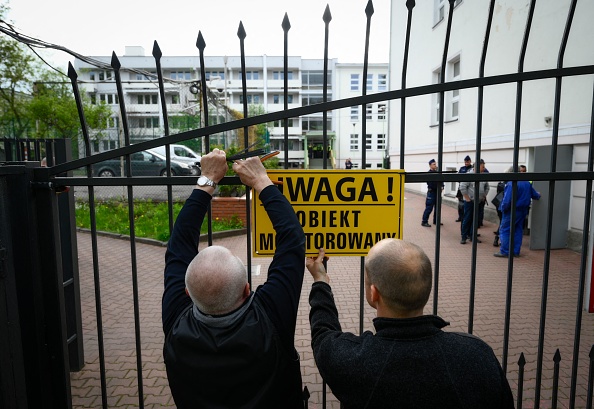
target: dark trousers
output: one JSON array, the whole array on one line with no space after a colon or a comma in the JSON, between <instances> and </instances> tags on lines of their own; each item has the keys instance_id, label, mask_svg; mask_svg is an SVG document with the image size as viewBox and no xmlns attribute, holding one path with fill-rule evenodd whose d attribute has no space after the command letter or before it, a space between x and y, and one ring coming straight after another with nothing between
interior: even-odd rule
<instances>
[{"instance_id":1,"label":"dark trousers","mask_svg":"<svg viewBox=\"0 0 594 409\"><path fill-rule=\"evenodd\" d=\"M428 191L427 193L426 200L426 207L423 214L422 221L424 223L428 223L428 220L431 213L434 209L437 201L436 200L436 192L432 191ZM433 224L436 224L436 212L434 212L433 215Z\"/></svg>"},{"instance_id":2,"label":"dark trousers","mask_svg":"<svg viewBox=\"0 0 594 409\"><path fill-rule=\"evenodd\" d=\"M478 222L479 226L481 226L483 225L484 215L484 211L486 203L487 203L486 200L484 201L479 202L479 213Z\"/></svg>"},{"instance_id":3,"label":"dark trousers","mask_svg":"<svg viewBox=\"0 0 594 409\"><path fill-rule=\"evenodd\" d=\"M464 201L463 206L463 216L461 226L461 237L463 240L468 239L472 237L472 225L473 219L474 201Z\"/></svg>"},{"instance_id":4,"label":"dark trousers","mask_svg":"<svg viewBox=\"0 0 594 409\"><path fill-rule=\"evenodd\" d=\"M459 200L458 205L458 218L459 220L463 220L464 214L464 205L465 201L463 200Z\"/></svg>"}]
</instances>

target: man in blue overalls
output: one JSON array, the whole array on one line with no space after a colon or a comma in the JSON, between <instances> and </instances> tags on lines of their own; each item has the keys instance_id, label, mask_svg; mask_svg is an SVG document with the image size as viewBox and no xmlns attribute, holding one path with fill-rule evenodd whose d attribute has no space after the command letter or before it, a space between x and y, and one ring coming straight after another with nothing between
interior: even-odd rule
<instances>
[{"instance_id":1,"label":"man in blue overalls","mask_svg":"<svg viewBox=\"0 0 594 409\"><path fill-rule=\"evenodd\" d=\"M426 207L422 219L422 226L425 227L432 227L428 222L428 218L436 205L437 201L437 195L440 194L444 187L444 183L435 181L433 182L427 182L428 187L426 201ZM435 160L431 159L429 162L430 167L429 172L437 172L437 165ZM433 224L436 224L436 211L433 214Z\"/></svg>"}]
</instances>

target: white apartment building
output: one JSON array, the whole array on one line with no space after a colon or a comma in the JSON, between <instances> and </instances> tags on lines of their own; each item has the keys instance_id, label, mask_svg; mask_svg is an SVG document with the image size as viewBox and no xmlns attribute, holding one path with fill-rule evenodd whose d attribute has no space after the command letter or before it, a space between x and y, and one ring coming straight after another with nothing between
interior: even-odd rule
<instances>
[{"instance_id":1,"label":"white apartment building","mask_svg":"<svg viewBox=\"0 0 594 409\"><path fill-rule=\"evenodd\" d=\"M387 118L388 114L386 101L378 103L368 104L364 107L360 105L338 110L334 112L336 139L334 151L334 157L336 161L336 168L344 168L344 161L350 158L354 169L363 169L362 160L362 150L366 150L366 168L375 170L383 168L388 146L388 123ZM336 82L334 86L334 93L336 100L361 96L363 88L363 64L338 63L336 67ZM373 63L368 65L366 83L367 96L374 93L388 91L388 64ZM366 121L365 140L362 139L363 121Z\"/></svg>"},{"instance_id":2,"label":"white apartment building","mask_svg":"<svg viewBox=\"0 0 594 409\"><path fill-rule=\"evenodd\" d=\"M445 73L440 73L449 8L447 0L417 1L413 14L407 77L407 88L437 83L441 74L448 81L478 78L490 0L456 0ZM406 171L427 171L429 159L437 159L439 106L437 95L425 95L406 99L406 144L404 152L400 152L400 101L389 103L390 155L392 168L398 167L403 153ZM557 171L586 171L592 104L593 76L563 77L562 84ZM519 163L527 165L529 171L549 171L551 142L555 95L555 79L523 82ZM502 172L512 164L516 110L516 83L485 87L482 123L482 140L481 155L489 172ZM498 0L495 5L484 76L517 73L530 0ZM476 88L448 91L445 96L444 150L443 163L438 164L442 170L456 170L463 165L463 158L468 155L475 159L477 123L478 92ZM524 66L524 72L555 68L571 0L537 1ZM591 40L594 36L594 1L579 1L577 6L563 63L564 67L594 64ZM559 231L582 234L586 182L577 182L558 183L557 199L563 203L556 204L555 223L561 222L565 227ZM392 0L390 78L401 78L407 20L407 11L404 2ZM446 197L456 195L456 183L446 185ZM425 184L413 185L406 186L425 193ZM400 83L391 83L391 89L400 89Z\"/></svg>"},{"instance_id":3,"label":"white apartment building","mask_svg":"<svg viewBox=\"0 0 594 409\"><path fill-rule=\"evenodd\" d=\"M163 117L159 96L154 57L145 55L143 47L126 47L125 56L119 57L131 141L136 142L163 136ZM171 134L201 126L198 119L202 104L195 88L200 77L199 56L162 56L161 63L165 84L165 93ZM241 61L239 56L206 56L205 63L207 85L218 96L220 103L209 108L209 124L232 120L225 106L243 114ZM247 104L263 107L264 114L284 109L284 66L283 57L264 56L246 56ZM94 102L103 101L113 107L114 114L110 121L108 136L94 143L94 152L112 149L122 144L121 121L115 82L111 70L101 70L92 65L77 59L74 65L83 84L82 88ZM323 60L310 60L297 57L288 57L288 109L323 102ZM289 165L294 168L309 167L309 161L322 145L322 113L289 119L288 129L289 149ZM268 132L271 148L280 150L279 160L284 161L284 128L282 122L268 123ZM333 90L336 85L336 60L332 58L329 62L328 86L328 101L334 99ZM210 143L228 146L235 142L233 134L223 135L211 135ZM332 112L328 112L328 133L333 139L335 122ZM91 58L110 64L111 57L100 56ZM148 76L137 70L148 71Z\"/></svg>"}]
</instances>

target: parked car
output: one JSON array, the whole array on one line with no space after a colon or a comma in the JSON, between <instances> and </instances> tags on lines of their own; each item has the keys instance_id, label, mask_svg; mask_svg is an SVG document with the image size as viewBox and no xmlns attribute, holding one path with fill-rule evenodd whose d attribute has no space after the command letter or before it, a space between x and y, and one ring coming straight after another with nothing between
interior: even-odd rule
<instances>
[{"instance_id":1,"label":"parked car","mask_svg":"<svg viewBox=\"0 0 594 409\"><path fill-rule=\"evenodd\" d=\"M131 155L131 164L132 176L166 176L167 170L165 157L153 152L146 151L142 151ZM118 158L101 162L93 165L94 175L101 177L109 177L120 176L123 162ZM195 176L200 175L200 169L197 165L188 163L180 162L176 160L171 160L171 172L172 176L190 175Z\"/></svg>"},{"instance_id":2,"label":"parked car","mask_svg":"<svg viewBox=\"0 0 594 409\"><path fill-rule=\"evenodd\" d=\"M177 144L170 145L170 156L171 160L175 160L181 162L195 164L200 162L201 156L186 146ZM150 152L155 153L163 157L167 156L165 146L161 146L155 148L149 149Z\"/></svg>"}]
</instances>

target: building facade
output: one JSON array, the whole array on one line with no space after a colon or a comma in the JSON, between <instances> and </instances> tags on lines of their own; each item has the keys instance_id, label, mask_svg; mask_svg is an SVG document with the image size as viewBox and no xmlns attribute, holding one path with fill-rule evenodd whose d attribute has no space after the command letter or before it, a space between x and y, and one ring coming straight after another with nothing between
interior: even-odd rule
<instances>
[{"instance_id":1,"label":"building facade","mask_svg":"<svg viewBox=\"0 0 594 409\"><path fill-rule=\"evenodd\" d=\"M413 14L406 88L438 83L443 74L446 82L478 78L490 0L455 0L451 33L444 74L441 68L450 2L443 0L417 2ZM391 140L389 153L393 167L397 167L403 154L406 171L426 171L428 159L437 158L439 105L438 96L434 94L410 98L406 102L406 143L402 152L400 145L400 101L394 100L389 105L391 115L389 124ZM591 117L593 76L563 77L559 121L558 171L586 171ZM549 171L555 96L555 79L524 82L522 97L519 164L525 164L529 171ZM516 113L516 83L484 87L481 155L489 172L502 172L512 164ZM490 34L484 76L490 76L518 72L522 44L530 4L529 0L502 0L496 2ZM475 161L478 109L478 92L476 87L446 92L444 107L444 146L442 170L456 171L463 163L463 158L469 154ZM557 68L561 42L569 11L570 0L537 2L531 29L523 70L530 71ZM594 14L594 2L578 2L562 67L594 64L594 56L589 41L594 35L594 27L590 22ZM402 72L407 20L407 11L404 2L392 1L391 32L390 78L401 78ZM557 195L565 198L567 213L559 215L569 232L581 233L584 211L585 181L567 182L567 195ZM457 190L456 182L446 185L445 195L453 198ZM406 186L424 193L424 185ZM400 89L402 84L392 84L392 89ZM491 196L496 192L492 185Z\"/></svg>"}]
</instances>

